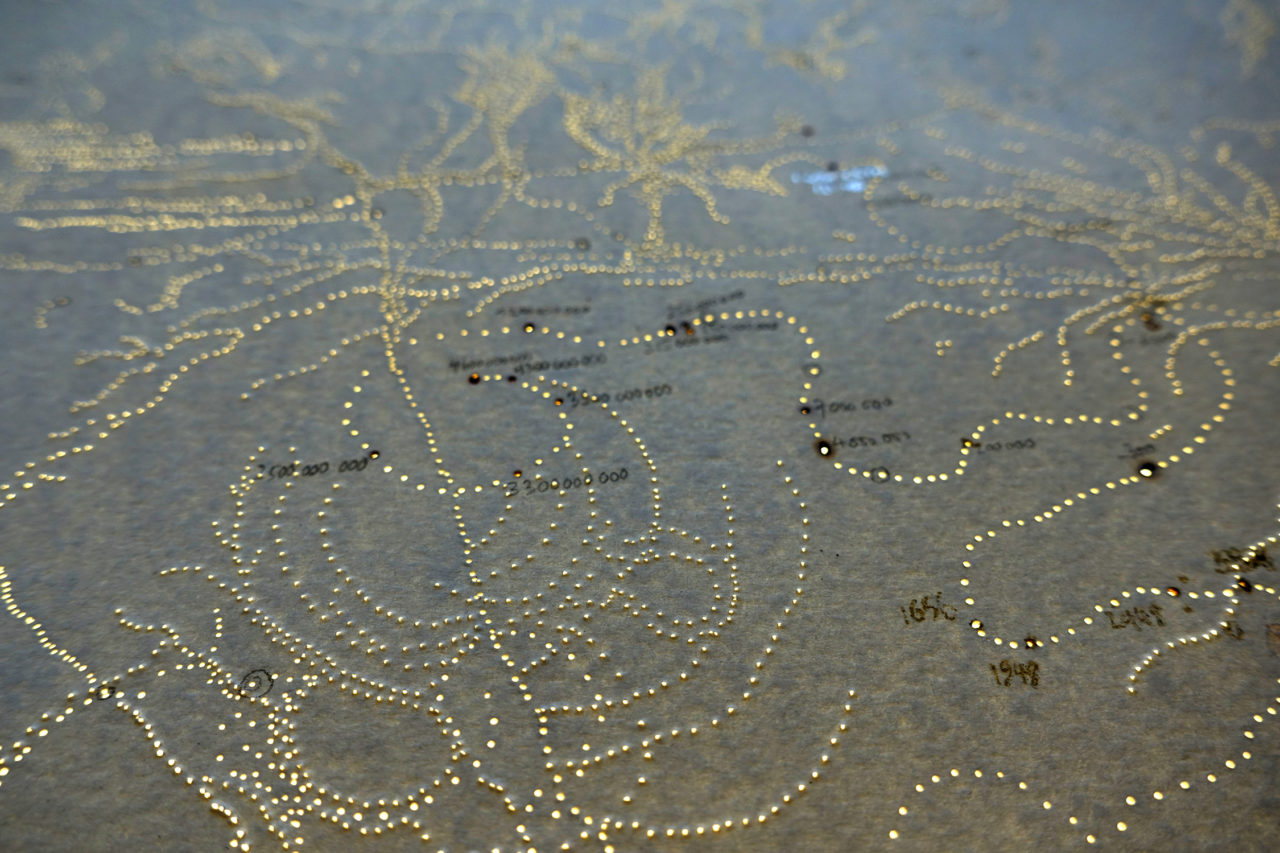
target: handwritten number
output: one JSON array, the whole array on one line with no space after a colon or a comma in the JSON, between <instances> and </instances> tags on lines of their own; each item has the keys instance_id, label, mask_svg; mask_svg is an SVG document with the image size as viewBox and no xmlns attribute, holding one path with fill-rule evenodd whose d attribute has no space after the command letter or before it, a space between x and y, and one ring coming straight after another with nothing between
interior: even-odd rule
<instances>
[{"instance_id":1,"label":"handwritten number","mask_svg":"<svg viewBox=\"0 0 1280 853\"><path fill-rule=\"evenodd\" d=\"M1039 664L1035 661L1029 661L1021 663L1005 659L996 664L988 664L998 686L1009 687L1015 683L1014 679L1018 678L1023 685L1038 689L1040 682Z\"/></svg>"}]
</instances>

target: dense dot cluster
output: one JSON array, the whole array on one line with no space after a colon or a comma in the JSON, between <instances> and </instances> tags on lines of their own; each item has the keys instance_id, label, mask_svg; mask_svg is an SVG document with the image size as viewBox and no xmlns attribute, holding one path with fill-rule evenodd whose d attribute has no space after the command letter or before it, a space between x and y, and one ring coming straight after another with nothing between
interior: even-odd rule
<instances>
[{"instance_id":1,"label":"dense dot cluster","mask_svg":"<svg viewBox=\"0 0 1280 853\"><path fill-rule=\"evenodd\" d=\"M1015 113L958 84L938 93L936 109L870 126L780 102L729 123L713 108L741 54L774 80L837 92L881 35L868 10L833 9L796 42L790 12L684 4L595 12L490 4L479 14L399 3L357 49L293 22L263 38L223 26L209 3L201 34L148 52L160 74L179 75L242 132L175 138L100 122L91 69L122 61L109 41L89 58L53 55L39 117L0 121L0 147L8 157L0 215L41 250L0 254L5 274L65 289L38 293L24 322L84 378L40 450L0 483L0 517L26 523L50 506L88 507L98 459L114 465L168 412L226 406L251 442L188 452L189 479L224 496L179 557L103 585L106 640L60 620L25 552L0 556L0 600L34 645L84 682L51 702L0 754L0 803L58 729L105 709L129 721L167 778L220 817L229 849L299 849L387 836L424 849L638 849L724 837L733 848L841 832L848 798L872 797L867 837L910 843L944 799L998 790L1081 845L1137 842L1156 805L1245 773L1280 707L1275 679L1213 758L1091 801L1076 780L1042 779L1011 750L905 757L869 788L850 742L871 767L907 705L946 726L975 723L948 690L987 702L992 680L981 667L915 680L936 654L1008 656L990 713L1075 717L1071 663L1084 653L1121 701L1171 707L1150 676L1218 653L1256 656L1278 592L1266 569L1280 533L1262 531L1220 553L1214 573L1118 564L1101 588L1091 565L1068 595L1012 610L1006 564L1073 535L1091 511L1119 519L1186 485L1258 398L1239 341L1274 341L1280 312L1263 297L1280 241L1280 204L1248 151L1272 145L1276 123L1209 119L1175 152L1100 131L1081 134ZM329 82L378 87L424 55L448 70L415 107L428 120L386 163L363 148ZM1263 67L1271 18L1249 1L1231 0L1220 19L1245 76ZM929 624L897 605L917 581L936 599ZM272 52L275 39L312 50L305 70ZM111 334L71 335L65 324L104 316ZM900 366L922 354L931 375L915 389ZM653 44L679 44L672 63L648 61Z\"/></svg>"}]
</instances>

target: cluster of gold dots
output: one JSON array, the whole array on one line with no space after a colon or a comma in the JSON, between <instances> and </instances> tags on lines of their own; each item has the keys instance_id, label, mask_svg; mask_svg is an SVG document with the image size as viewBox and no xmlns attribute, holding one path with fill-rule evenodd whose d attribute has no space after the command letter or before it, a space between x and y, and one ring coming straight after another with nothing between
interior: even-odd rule
<instances>
[{"instance_id":1,"label":"cluster of gold dots","mask_svg":"<svg viewBox=\"0 0 1280 853\"><path fill-rule=\"evenodd\" d=\"M1223 423L1234 396L1235 378L1218 351L1208 349L1210 341L1203 337L1196 342L1206 349L1208 356L1219 369L1225 388L1217 405L1219 412L1201 424L1189 443L1163 459L1140 460L1132 473L1080 491L1026 518L1006 519L984 532L973 534L970 541L964 545L966 551L974 552L981 543L995 539L1001 531L1028 527L1029 522L1044 523L1090 498L1152 480L1205 444L1207 435L1215 425ZM1103 425L1103 416L1083 414L1061 418L1062 425ZM1031 416L1030 421L1051 426L1055 424L1054 418ZM987 637L987 626L979 620L974 620L978 636ZM978 442L986 425L980 425L970 437L970 442ZM1137 420L1146 404L1128 414L1128 420ZM967 575L973 566L972 560L966 559L961 562ZM1123 423L1117 417L1104 421L1113 427ZM970 586L970 578L966 576L958 581L962 587ZM998 646L1006 640L996 635L993 640ZM967 605L975 606L972 596L964 598ZM967 455L972 448L962 445L961 453ZM1016 415L1007 411L1004 418L1011 421ZM1028 420L1028 414L1019 413L1018 420ZM1092 624L1092 617L1085 616L1085 624ZM1067 628L1067 634L1075 634L1075 628ZM1001 420L993 419L993 426ZM1016 649L1016 640L1010 644Z\"/></svg>"},{"instance_id":2,"label":"cluster of gold dots","mask_svg":"<svg viewBox=\"0 0 1280 853\"><path fill-rule=\"evenodd\" d=\"M267 730L276 742L271 754L277 756L278 764L270 764L281 780L286 782L288 789L297 790L300 795L310 790L322 795L328 793L328 800L317 798L315 802L304 807L289 807L284 815L295 814L299 816L314 811L322 817L346 828L359 830L362 834L392 829L397 823L397 813L401 824L410 822L409 812L416 811L419 802L430 805L432 798L424 790L419 797L391 803L358 801L349 797L345 798L335 792L327 792L310 781L309 773L296 763L296 747L290 734L292 727L288 716L307 691L323 683L336 684L340 690L380 704L388 701L417 710L424 707L433 717L437 725L443 727L442 734L449 737L452 720L436 702L430 702L423 690L399 688L383 679L369 677L340 665L334 657L286 628L275 618L255 604L257 596L253 589L253 577L267 556L266 549L259 548L249 554L241 540L242 530L247 521L247 500L257 488L261 488L265 478L258 461L265 448L259 448L258 453L250 456L239 483L233 486L231 492L235 502L235 519L229 526L213 521L214 534L230 552L235 580L226 580L198 565L175 566L160 573L161 577L195 576L201 577L234 600L238 609L263 631L264 635L274 644L289 652L297 664L306 666L308 670L302 685L293 687L283 698L269 702L244 693L243 684L238 685L210 653L217 651L215 646L206 652L188 647L173 630L164 625L144 625L121 618L122 627L147 633L158 632L165 636L156 646L156 653L178 654L180 660L191 661L156 670L152 677L160 678L168 671L178 672L184 667L207 670L210 683L217 683L225 697L236 702L261 703L267 712ZM713 552L722 547L725 555L722 559L728 573L725 578L729 586L724 595L717 594L714 599L724 605L712 607L712 613L720 611L719 621L689 636L688 641L695 644L719 638L720 631L732 621L741 592L737 561L733 553L733 527L728 527L728 540L720 544L706 543L698 536L692 536L694 545L703 545ZM727 832L738 826L760 825L809 789L820 777L820 770L812 770L804 782L796 784L794 791L782 794L779 804L772 807L766 812L743 819L726 820L695 828L679 827L644 827L637 821L630 821L632 831L643 831L649 838L658 835L686 837L691 834ZM659 523L661 502L656 469L643 442L635 433L634 427L618 413L594 398L593 403L631 437L638 452L648 468L653 489L653 510L654 520L648 538L659 532L689 537L689 532ZM200 789L205 799L211 799L219 789L230 790L249 797L251 802L270 796L271 803L286 802L279 796L272 796L273 785L234 770L230 775L219 780L207 775L200 778ZM633 690L630 699L604 700L589 708L584 706L545 707L535 709L545 725L551 715L558 713L587 713L606 714L613 706L626 707L632 701L651 695L667 686L666 681L652 688ZM704 725L709 730L723 727L738 709L734 704L723 708L722 716L714 716L704 723L675 728L666 733L655 733L650 737L643 738L636 748L646 750L668 738L695 737ZM535 380L520 382L518 389L531 395L535 400L548 401L555 395L587 394L576 386L543 376L538 376ZM289 554L279 533L289 494L294 488L294 483L287 480L283 484L283 493L278 495L273 512L273 530L276 534L274 541L282 577L289 577ZM755 674L750 676L740 701L748 702L759 689L768 657L772 655L782 639L781 633L784 623L780 619L755 665ZM566 760L548 765L549 772L554 772L559 779L559 773L570 772L579 775L586 768L619 754L616 749L580 761ZM279 824L278 813L263 803L258 805L258 810L271 831L286 848L301 843ZM357 587L353 594L367 607L371 608L386 620L403 625L406 620L392 609L377 604L372 597ZM583 343L580 336L569 337L562 332L554 333L548 328L528 324L517 331L505 326L500 334L530 334L539 333L559 341ZM501 603L496 600L489 600L482 592L466 600L465 607L479 609L465 616L460 625L486 616L486 608ZM247 843L236 813L217 801L212 801L211 807L227 816L228 821L237 828L237 834L231 845L246 849ZM322 551L328 551L328 544L324 539L328 515L336 510L333 497L323 498L324 508L317 513ZM783 321L784 315L766 310L754 310L721 315L721 319L761 319L774 317ZM453 729L451 749L456 759L467 759L472 754L459 738L459 732ZM803 583L807 566L808 532L801 533L802 546L797 581ZM455 655L447 660L441 659L439 665L443 668L457 663L465 652L458 644L459 636L450 641ZM614 561L619 561L619 580L626 578L631 566L606 552L601 558L603 567ZM801 497L790 476L785 476L783 481L791 490L801 514L808 511L808 505ZM510 807L513 803L504 786L480 776L480 782L503 796ZM782 618L789 616L799 604L803 586L797 586L789 604L783 608ZM336 567L340 582L334 593L341 593L344 588L353 586L353 578L344 569ZM615 345L621 347L655 339L652 333L621 340ZM457 784L459 778L450 770L446 770L442 779L437 779L434 785ZM280 381L300 374L296 371L289 371L255 384L255 389L270 381ZM348 644L353 648L364 649L366 656L375 654L374 641L370 638L368 647L353 640ZM352 397L344 405L344 410L351 410L363 388L357 383L352 389ZM732 525L735 517L726 493L722 501L727 522ZM443 673L433 680L427 689L434 691L439 690L448 679L448 675ZM830 737L830 747L838 745L840 733L847 731L847 723L839 723L837 732ZM499 640L503 632L495 628L490 628L490 639L496 651L500 647ZM335 631L334 640L345 641L345 630L354 630L355 624L348 620L346 628ZM570 436L566 434L557 449L566 452L574 451ZM343 420L353 438L360 438L360 432L348 416ZM641 562L660 559L664 556L649 547L647 556L638 557ZM217 630L214 638L222 636L224 618L215 607ZM432 628L448 628L454 617L445 617L431 624ZM705 323L713 323L717 318L709 315L688 325L691 330ZM393 366L393 374L403 380L404 372L395 366L394 352L389 350L389 361ZM413 393L405 380L400 383L409 403L414 403ZM695 565L704 565L704 558L691 553L684 558ZM650 622L648 627L659 639L665 634L656 622ZM317 612L317 605L304 593L301 598L311 612ZM251 752L255 747L249 742L243 746L258 759L266 760L264 752ZM394 464L382 465L383 475L396 476ZM590 540L584 540L583 544L598 554L602 549ZM132 677L146 670L147 666L140 666L121 677ZM364 819L379 807L378 822L372 823ZM156 735L153 744L158 754L163 755L164 748ZM520 677L527 678L538 663L534 662L523 671ZM496 375L477 376L480 382L501 379ZM576 635L590 646L593 642L590 637L578 631ZM796 317L785 317L787 327L797 327ZM819 764L827 764L831 758L828 753L820 755ZM331 601L329 607L330 615L342 616ZM483 585L484 580L472 571L473 582ZM674 332L667 326L658 335L671 336ZM473 650L478 647L474 641L466 641L466 649ZM430 437L431 426L420 416L424 428ZM555 413L564 421L569 415L562 409ZM699 658L690 660L690 669L699 667ZM614 821L614 830L625 828L626 823ZM611 598L623 591L615 586L609 593ZM636 596L624 593L628 603L634 602ZM603 341L596 341L596 347L606 347L611 345ZM709 647L702 645L699 654L704 656ZM716 566L707 566L708 573L715 574ZM331 551L326 558L331 564L335 561ZM478 770L482 763L476 759L471 761ZM178 774L182 772L175 762L170 763ZM853 707L846 702L845 713L850 713ZM411 821L416 831L422 826L416 821ZM808 525L809 521L806 516L802 521L802 528ZM376 646L376 651L386 652L385 646ZM463 531L469 549L473 544ZM295 455L298 449L290 447L288 452ZM334 483L334 492L339 492L340 484ZM806 338L805 343L812 347L812 338ZM563 397L556 396L554 402L558 405ZM195 784L194 777L188 777L188 784ZM366 369L362 374L366 379L371 375ZM800 327L799 333L804 336L808 331ZM223 757L218 755L215 763L222 763ZM572 424L565 423L566 430L572 430ZM406 475L399 474L400 481L406 481ZM681 673L680 681L688 677L687 673ZM452 494L451 490L443 488L442 493ZM593 489L589 502L595 502ZM815 358L820 354L815 351L809 354ZM461 521L460 506L455 507ZM644 605L633 614L639 616ZM447 472L442 467L440 473L447 477ZM660 619L663 614L658 612L653 615ZM684 627L677 621L672 627ZM326 617L322 612L319 618L323 622ZM362 444L367 451L369 446L367 441ZM582 454L577 452L576 459L581 460ZM780 459L777 466L782 467L784 463ZM143 720L140 725L151 726ZM294 677L287 677L287 681L292 682ZM564 497L565 493L562 489L559 496ZM369 454L376 458L376 451ZM430 837L424 831L423 838ZM605 527L612 523L606 520ZM384 658L383 666L389 662ZM673 552L670 557L679 556ZM636 540L626 540L637 544ZM587 601L588 607L594 603ZM430 667L424 663L423 669Z\"/></svg>"},{"instance_id":3,"label":"cluster of gold dots","mask_svg":"<svg viewBox=\"0 0 1280 853\"><path fill-rule=\"evenodd\" d=\"M26 199L20 186L6 200L18 227L34 232L89 228L124 236L235 233L227 239L132 247L124 261L64 263L6 255L0 269L78 275L140 269L162 285L150 300L112 303L131 319L178 311L224 286L242 260L261 268L239 280L256 295L225 306L196 308L157 336L125 335L116 347L82 351L76 364L125 363L95 394L70 406L83 419L49 438L101 440L162 404L184 375L289 322L328 316L352 301L375 306L382 320L340 333L314 356L253 380L242 400L268 385L317 372L351 348L378 338L391 377L422 430L437 481L380 460L380 480L450 500L468 586L447 591L457 610L429 621L413 619L384 603L338 559L329 538L331 517L342 510L338 481L308 519L334 583L328 604L298 591L298 602L332 633L326 649L263 608L256 584L270 564L294 590L302 587L282 530L297 500L293 481L271 493L259 468L260 446L231 488L234 520L211 524L228 555L225 573L194 564L171 566L159 577L202 579L235 604L214 610L215 640L221 644L230 618L246 621L305 674L268 673L281 689L269 699L245 688L210 648L193 647L171 627L118 617L123 629L157 638L150 660L108 679L97 675L20 606L0 565L0 599L43 649L87 678L88 690L47 713L0 757L0 781L77 708L107 701L135 722L154 754L232 826L231 849L250 849L239 812L219 799L225 792L245 798L284 850L304 846L301 820L311 815L366 837L408 828L430 842L419 812L472 767L477 785L501 797L509 813L533 812L542 788L527 802L488 772L446 704L450 675L466 656L491 652L527 701L535 701L530 682L553 658L600 655L590 613L611 604L644 624L646 641L678 643L692 655L677 676L585 702L530 706L544 736L555 715L607 717L694 677L746 601L727 483L718 490L727 533L715 541L664 522L658 468L633 421L576 385L546 374L505 384L540 408L576 394L591 404L574 413L552 409L564 431L549 452L591 471L572 436L576 418L605 418L628 438L650 497L648 528L622 532L600 514L599 489L587 487L581 552L529 597L500 597L497 580L540 560L537 549L501 568L481 564L481 552L513 517L510 502L485 533L470 530L462 498L492 485L461 482L447 466L423 394L409 382L405 347L428 310L467 300L471 319L508 297L572 279L610 277L622 288L658 288L719 281L854 284L913 270L918 285L959 295L911 300L886 319L934 310L963 322L1005 321L1025 303L1093 299L1059 321L1055 335L1067 386L1077 377L1068 335L1080 323L1086 336L1111 331L1112 363L1139 389L1123 333L1171 325L1164 371L1174 397L1185 393L1176 358L1193 341L1219 367L1225 386L1216 410L1175 452L1041 510L973 535L968 551L1006 531L1050 520L1085 500L1156 478L1201 447L1234 401L1235 377L1207 334L1280 327L1280 316L1189 301L1218 286L1225 263L1273 255L1280 226L1270 187L1219 144L1212 159L1247 187L1249 201L1238 207L1192 168L1176 173L1163 151L1099 134L1087 138L1014 117L951 92L947 109L974 109L1013 132L1055 140L1140 169L1152 192L1127 192L1089 180L1089 166L1066 156L1060 174L1010 165L951 142L932 117L841 136L835 143L867 138L895 156L901 131L918 129L948 157L1014 183L973 197L940 194L953 175L928 167L929 192L903 179L895 189L920 212L990 213L1010 219L1013 227L985 243L951 247L914 240L891 220L880 179L870 180L862 198L870 221L905 247L901 254L841 253L779 271L746 265L807 254L804 246L705 248L666 240L665 199L691 195L714 223L728 223L715 195L723 190L786 196L774 172L791 163L822 164L810 150L813 127L782 118L773 133L746 140L719 135L727 126L689 124L661 69L641 73L631 92L610 97L560 90L552 67L531 53L467 49L460 63L468 80L455 96L474 116L455 130L441 107L435 156L411 147L393 174L377 175L339 150L322 128L336 119L320 102L288 102L267 93L226 94L218 59L233 55L270 81L283 71L264 46L245 38L190 41L171 63L209 88L212 103L280 118L299 135L267 139L248 133L162 144L145 132L113 137L104 126L67 121L4 123L0 134L18 169L34 175L73 173L150 178L119 198ZM301 759L293 719L308 695L329 686L371 704L425 712L457 765L401 797L356 798L324 787ZM739 708L757 697L805 588L811 507L780 459L779 475L800 517L797 583L734 702L698 721L641 730L633 739L566 758L545 747L545 769L554 785L615 759L727 727ZM246 731L239 756L215 755L220 775L197 775L168 753L138 682L193 672L230 704L229 720ZM736 321L784 322L804 344L802 405L809 402L823 355L809 327L779 310L707 312L685 324L607 340L532 323L457 333L460 338L523 335L546 345L592 351L634 348ZM700 837L765 825L817 783L849 723L840 721L813 768L760 811L681 827L586 813L557 790L551 817L578 821L584 841L629 831L637 841ZM962 475L988 430L1010 423L1116 428L1149 412L1148 391L1126 415L1005 413L971 429L952 470L916 474L830 463L872 482L936 485ZM585 152L575 165L530 171L510 134L520 116L557 92L567 135ZM715 577L706 611L682 618L666 613L627 588L637 568L666 561ZM1120 278L1081 270L1011 268L990 256L1026 238L1096 248L1126 274ZM845 73L837 51L875 36L839 36L851 12L824 21L804 48L768 48L759 32L749 39L770 61L837 79ZM593 249L590 237L488 240L481 235L508 202L569 216L608 248ZM313 163L350 178L351 188L320 198L239 193L237 184L298 175ZM497 197L466 237L434 237L447 218L446 188L491 188ZM34 486L68 479L50 467L96 446L82 442L25 466L0 488L0 509ZM1232 1L1222 17L1250 74L1266 45L1252 4ZM622 193L632 195L649 217L642 241L611 233L600 221ZM403 191L422 202L421 232L406 240L391 236L383 205ZM537 185L602 174L606 182L592 203L536 196ZM343 399L342 427L372 460L378 457L357 421L370 369ZM564 634L522 665L503 646L525 626ZM1165 652L1218 638L1226 623L1169 641L1135 666L1131 682ZM493 155L474 169L444 165L485 128ZM1001 377L1008 357L1048 339L1050 328L1030 331L994 355L993 377ZM371 626L430 634L441 640L393 649ZM473 252L508 266L491 276L446 265ZM44 330L71 299L61 295L36 306L33 324ZM268 514L270 544L255 549L246 542L256 510ZM96 417L103 405L149 380L155 393ZM677 11L633 22L638 33L680 28ZM1235 589L1186 591L1187 598L1226 598L1225 617L1240 603ZM569 535L559 514L538 539L544 548ZM320 242L317 232L361 228L358 240ZM1109 599L1184 594L1141 585ZM205 181L232 187L219 195L192 195L182 190ZM238 171L206 172L213 158L237 158ZM1266 141L1275 124L1236 123ZM502 375L473 373L470 384L498 383ZM1010 139L1001 149L1021 156L1029 145ZM939 337L934 352L943 358L954 340ZM1134 261L1146 252L1171 271ZM1153 441L1174 432L1168 423L1150 433ZM834 231L831 238L854 244L853 232ZM665 539L682 542L682 551L659 549ZM515 831L531 846L533 834L521 823ZM697 28L711 50L714 29ZM956 767L929 782L962 776Z\"/></svg>"}]
</instances>

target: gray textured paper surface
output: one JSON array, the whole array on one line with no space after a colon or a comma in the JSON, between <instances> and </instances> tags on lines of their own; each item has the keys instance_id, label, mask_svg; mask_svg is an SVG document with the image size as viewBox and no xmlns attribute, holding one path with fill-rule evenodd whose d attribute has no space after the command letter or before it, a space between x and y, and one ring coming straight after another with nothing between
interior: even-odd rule
<instances>
[{"instance_id":1,"label":"gray textured paper surface","mask_svg":"<svg viewBox=\"0 0 1280 853\"><path fill-rule=\"evenodd\" d=\"M4 466L0 482L0 846L15 850L784 850L1271 849L1276 845L1280 653L1276 250L1280 250L1276 9L1246 0L1175 4L370 3L9 3L0 15L0 263Z\"/></svg>"}]
</instances>

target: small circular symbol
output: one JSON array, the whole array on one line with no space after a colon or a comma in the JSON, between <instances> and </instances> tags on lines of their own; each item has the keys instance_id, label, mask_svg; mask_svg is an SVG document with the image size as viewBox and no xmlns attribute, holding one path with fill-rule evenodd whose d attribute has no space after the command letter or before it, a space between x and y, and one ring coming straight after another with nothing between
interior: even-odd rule
<instances>
[{"instance_id":1,"label":"small circular symbol","mask_svg":"<svg viewBox=\"0 0 1280 853\"><path fill-rule=\"evenodd\" d=\"M247 673L241 680L239 684L239 689L242 694L257 697L262 697L268 694L274 685L274 678L264 669L256 669Z\"/></svg>"}]
</instances>

